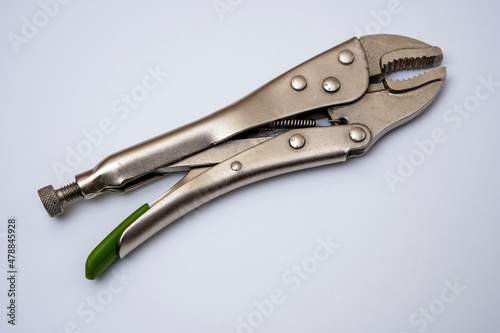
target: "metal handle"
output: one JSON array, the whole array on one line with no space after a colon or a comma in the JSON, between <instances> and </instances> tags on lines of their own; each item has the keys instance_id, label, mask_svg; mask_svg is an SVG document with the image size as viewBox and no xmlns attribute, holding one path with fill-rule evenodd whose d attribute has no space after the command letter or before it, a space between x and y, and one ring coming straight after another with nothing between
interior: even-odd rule
<instances>
[{"instance_id":1,"label":"metal handle","mask_svg":"<svg viewBox=\"0 0 500 333\"><path fill-rule=\"evenodd\" d=\"M277 121L330 106L350 103L360 98L366 91L369 79L367 61L363 48L357 38L353 38L301 64L278 77L235 103L200 120L117 153L106 158L93 169L76 176L76 181L86 199L93 197L105 191L120 192L133 188L161 174L161 169L167 167L171 164L222 142L245 131ZM325 78L335 79L343 84L338 90L329 90L324 87ZM341 62L340 53L348 49L354 58L348 66ZM299 89L292 83L299 75L306 84Z\"/></svg>"},{"instance_id":2,"label":"metal handle","mask_svg":"<svg viewBox=\"0 0 500 333\"><path fill-rule=\"evenodd\" d=\"M351 151L363 149L369 144L371 137L367 128L361 125L349 125L293 130L280 135L234 156L212 167L199 170L194 169L170 191L153 202L148 210L130 225L123 233L119 242L119 256L122 258L153 235L180 217L209 201L221 195L248 184L274 176L298 170L326 164L342 162L347 159Z\"/></svg>"}]
</instances>

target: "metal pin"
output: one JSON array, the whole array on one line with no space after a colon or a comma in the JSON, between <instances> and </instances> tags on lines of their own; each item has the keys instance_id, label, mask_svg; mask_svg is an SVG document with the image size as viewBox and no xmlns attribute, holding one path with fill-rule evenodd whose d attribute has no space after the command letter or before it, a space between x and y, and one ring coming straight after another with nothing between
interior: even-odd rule
<instances>
[{"instance_id":1,"label":"metal pin","mask_svg":"<svg viewBox=\"0 0 500 333\"><path fill-rule=\"evenodd\" d=\"M354 61L354 57L353 53L349 50L344 50L339 53L339 62L345 65L349 65Z\"/></svg>"},{"instance_id":2,"label":"metal pin","mask_svg":"<svg viewBox=\"0 0 500 333\"><path fill-rule=\"evenodd\" d=\"M238 171L242 168L242 164L238 161L235 161L231 163L231 169L234 171Z\"/></svg>"},{"instance_id":3,"label":"metal pin","mask_svg":"<svg viewBox=\"0 0 500 333\"><path fill-rule=\"evenodd\" d=\"M290 84L291 83L292 88L297 91L301 91L302 90L307 86L307 82L305 78L303 76L299 75L292 77Z\"/></svg>"},{"instance_id":4,"label":"metal pin","mask_svg":"<svg viewBox=\"0 0 500 333\"><path fill-rule=\"evenodd\" d=\"M362 128L358 127L353 127L355 128L352 128L349 134L350 137L352 141L356 142L360 142L364 140L366 137L366 133Z\"/></svg>"},{"instance_id":5,"label":"metal pin","mask_svg":"<svg viewBox=\"0 0 500 333\"><path fill-rule=\"evenodd\" d=\"M298 149L302 148L305 144L306 140L305 139L302 135L298 134L294 134L294 135L290 137L289 142L290 146L294 148L294 149Z\"/></svg>"},{"instance_id":6,"label":"metal pin","mask_svg":"<svg viewBox=\"0 0 500 333\"><path fill-rule=\"evenodd\" d=\"M337 91L340 87L340 82L337 78L333 77L328 77L324 79L322 83L323 89L328 92L333 92Z\"/></svg>"}]
</instances>

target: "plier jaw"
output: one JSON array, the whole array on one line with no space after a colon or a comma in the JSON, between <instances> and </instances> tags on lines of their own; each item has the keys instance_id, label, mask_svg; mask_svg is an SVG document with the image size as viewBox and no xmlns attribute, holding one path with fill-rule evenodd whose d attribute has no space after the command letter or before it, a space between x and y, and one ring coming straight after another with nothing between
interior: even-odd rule
<instances>
[{"instance_id":1,"label":"plier jaw","mask_svg":"<svg viewBox=\"0 0 500 333\"><path fill-rule=\"evenodd\" d=\"M180 217L210 200L247 184L285 173L326 164L344 162L349 158L363 155L384 134L420 114L438 94L446 77L445 68L439 68L405 81L393 81L383 78L386 74L398 70L436 67L444 58L440 49L408 37L389 35L372 35L349 40L295 67L237 102L198 121L109 156L93 169L76 176L76 182L56 191L49 185L38 192L50 216L61 214L67 202L83 198L88 199L105 192L124 192L172 172L188 171L185 177L160 197L141 207L114 230L89 256L86 267L86 278L94 279L117 258L122 258L150 237ZM320 118L326 118L331 126L319 126L315 121Z\"/></svg>"},{"instance_id":2,"label":"plier jaw","mask_svg":"<svg viewBox=\"0 0 500 333\"><path fill-rule=\"evenodd\" d=\"M368 65L368 71L371 83L380 82L386 75L400 70L430 68L440 66L443 59L442 50L438 47L430 45L415 39L404 36L383 34L381 35L371 35L363 36L359 38L361 44L364 50Z\"/></svg>"},{"instance_id":3,"label":"plier jaw","mask_svg":"<svg viewBox=\"0 0 500 333\"><path fill-rule=\"evenodd\" d=\"M356 102L328 108L329 120L335 124L357 123L363 124L369 128L372 138L370 143L362 150L354 151L352 155L361 156L383 135L392 129L409 121L425 110L438 94L446 78L446 67L433 68L440 65L443 59L443 54L440 48L409 37L394 35L368 35L360 38L360 42L365 52L368 65L369 79L370 84L364 96ZM386 79L384 75L403 70L423 69L434 68L429 71L412 78L397 81Z\"/></svg>"}]
</instances>

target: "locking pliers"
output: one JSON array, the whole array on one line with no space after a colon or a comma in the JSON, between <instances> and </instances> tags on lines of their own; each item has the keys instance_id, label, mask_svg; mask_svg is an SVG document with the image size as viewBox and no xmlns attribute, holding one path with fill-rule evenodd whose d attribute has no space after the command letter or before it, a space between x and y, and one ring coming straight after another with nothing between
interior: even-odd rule
<instances>
[{"instance_id":1,"label":"locking pliers","mask_svg":"<svg viewBox=\"0 0 500 333\"><path fill-rule=\"evenodd\" d=\"M56 190L50 185L37 191L49 215L54 216L63 213L63 206L72 201L92 198L105 192L125 192L172 172L187 171L186 176L161 196L135 211L103 240L88 257L86 265L86 277L93 280L116 259L124 257L147 239L177 219L210 200L244 185L278 175L302 169L333 163L343 162L352 157L362 156L385 133L417 116L432 102L440 90L446 76L446 68L436 68L410 79L395 82L383 77L397 70L428 68L439 66L443 58L441 49L408 37L392 35L370 35L351 39L297 66L236 102L202 119L109 156L92 169L75 176L75 182ZM328 119L322 127L320 119Z\"/></svg>"}]
</instances>

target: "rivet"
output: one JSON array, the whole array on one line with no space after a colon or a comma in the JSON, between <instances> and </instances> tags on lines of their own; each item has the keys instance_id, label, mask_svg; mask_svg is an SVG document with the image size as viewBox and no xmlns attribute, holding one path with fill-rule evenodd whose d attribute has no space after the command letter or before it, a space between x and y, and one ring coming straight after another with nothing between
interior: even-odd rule
<instances>
[{"instance_id":1,"label":"rivet","mask_svg":"<svg viewBox=\"0 0 500 333\"><path fill-rule=\"evenodd\" d=\"M362 128L358 127L353 127L355 128L352 128L349 134L350 137L352 141L356 142L360 142L364 140L366 137L366 133Z\"/></svg>"},{"instance_id":2,"label":"rivet","mask_svg":"<svg viewBox=\"0 0 500 333\"><path fill-rule=\"evenodd\" d=\"M231 169L234 171L238 171L242 168L242 164L238 161L235 161L231 163Z\"/></svg>"},{"instance_id":3,"label":"rivet","mask_svg":"<svg viewBox=\"0 0 500 333\"><path fill-rule=\"evenodd\" d=\"M307 86L307 82L305 78L303 76L299 75L292 77L290 84L291 83L292 88L297 91L301 91L302 90Z\"/></svg>"},{"instance_id":4,"label":"rivet","mask_svg":"<svg viewBox=\"0 0 500 333\"><path fill-rule=\"evenodd\" d=\"M352 52L348 50L344 50L339 53L339 62L345 65L347 65L351 64L354 60L354 56Z\"/></svg>"},{"instance_id":5,"label":"rivet","mask_svg":"<svg viewBox=\"0 0 500 333\"><path fill-rule=\"evenodd\" d=\"M290 146L296 149L300 149L301 148L305 145L306 141L304 137L302 135L298 134L295 134L290 137L289 142Z\"/></svg>"},{"instance_id":6,"label":"rivet","mask_svg":"<svg viewBox=\"0 0 500 333\"><path fill-rule=\"evenodd\" d=\"M324 79L322 83L323 89L327 92L333 92L337 91L340 87L340 82L337 78L333 77L328 77Z\"/></svg>"}]
</instances>

